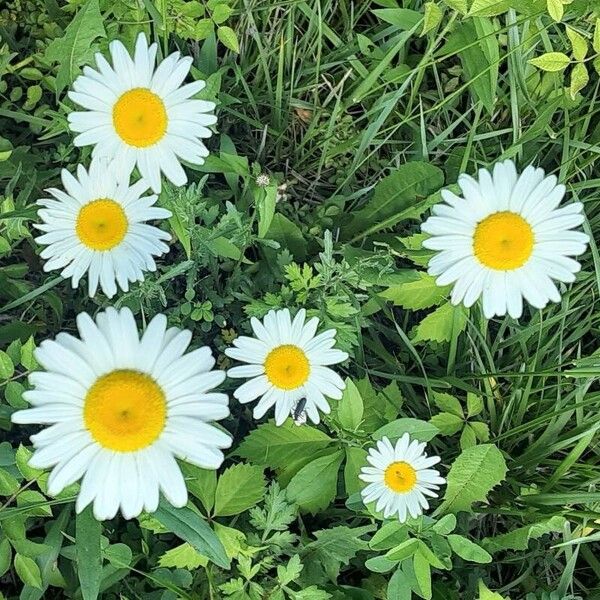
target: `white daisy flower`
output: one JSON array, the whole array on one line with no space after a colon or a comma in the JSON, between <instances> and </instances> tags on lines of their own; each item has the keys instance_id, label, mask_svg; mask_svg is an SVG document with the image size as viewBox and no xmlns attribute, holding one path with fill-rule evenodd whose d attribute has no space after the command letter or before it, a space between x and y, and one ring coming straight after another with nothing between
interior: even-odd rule
<instances>
[{"instance_id":1,"label":"white daisy flower","mask_svg":"<svg viewBox=\"0 0 600 600\"><path fill-rule=\"evenodd\" d=\"M347 353L334 348L336 331L332 329L316 335L319 320L316 316L305 322L306 311L302 308L291 321L289 309L275 311L271 309L262 322L255 318L250 319L256 338L241 336L233 341L235 347L225 350L227 356L249 364L229 369L228 376L234 378L252 378L234 391L234 396L242 403L247 403L261 397L253 412L255 419L262 417L275 404L275 423L280 426L292 412L300 398L306 398L304 409L308 417L316 424L320 421L319 410L327 414L331 411L326 397L339 400L346 385L338 374L327 366L342 362L348 358Z\"/></svg>"},{"instance_id":2,"label":"white daisy flower","mask_svg":"<svg viewBox=\"0 0 600 600\"><path fill-rule=\"evenodd\" d=\"M202 140L213 135L208 126L215 124L214 103L191 98L206 86L204 81L195 81L182 86L193 61L192 57L180 57L179 51L169 55L155 68L157 44L148 45L144 34L140 33L137 39L133 59L119 40L111 42L112 67L100 53L96 54L97 70L85 66L82 75L76 79L68 96L87 111L69 113L68 119L71 130L79 133L73 142L78 146L94 145L93 156L105 156L113 159L120 178L127 177L137 164L140 173L157 193L161 190L161 171L177 187L188 182L180 160L199 165L209 153Z\"/></svg>"},{"instance_id":3,"label":"white daisy flower","mask_svg":"<svg viewBox=\"0 0 600 600\"><path fill-rule=\"evenodd\" d=\"M76 321L81 339L62 332L53 340L44 340L34 355L46 372L33 372L28 378L34 389L24 393L24 398L34 407L12 413L13 423L51 425L31 438L35 450L29 462L32 467L42 469L53 467L48 482L48 493L53 496L83 477L76 505L77 513L93 502L94 515L99 520L114 518L119 508L125 518L134 518L143 510L153 512L157 509L160 490L171 504L179 508L187 503L187 488L175 457L207 469L217 469L224 460L221 449L230 447L231 437L208 422L229 416L227 395L209 391L224 381L224 371L210 371L216 362L209 348L205 346L184 355L191 340L191 331L168 328L166 316L158 315L151 321L140 339L135 320L130 310L110 308L96 316L96 322L86 313L79 314Z\"/></svg>"},{"instance_id":4,"label":"white daisy flower","mask_svg":"<svg viewBox=\"0 0 600 600\"><path fill-rule=\"evenodd\" d=\"M549 301L559 302L561 297L553 280L568 283L573 282L581 264L571 257L584 253L589 239L585 233L571 230L584 222L583 205L578 202L557 209L567 189L558 183L555 176L546 177L544 171L530 166L519 176L513 162L509 160L494 165L493 174L483 169L479 171L479 181L467 175L460 175L458 183L463 193L462 198L447 190L441 191L444 202L433 207L431 216L422 226L422 231L432 235L422 245L440 252L430 260L428 272L437 278L438 286L453 284L451 303L471 306L483 295L483 310L486 318L508 314L514 318L522 316L524 298L535 308L544 308Z\"/></svg>"},{"instance_id":5,"label":"white daisy flower","mask_svg":"<svg viewBox=\"0 0 600 600\"><path fill-rule=\"evenodd\" d=\"M129 288L129 282L144 281L143 271L156 271L156 266L153 256L159 256L168 251L170 247L163 241L172 239L170 234L145 223L149 220L171 217L170 211L153 206L157 199L156 195L141 197L149 185L142 179L130 187L128 178L120 179L104 160L93 160L88 173L80 164L77 169L77 179L63 168L61 176L65 191L54 188L47 190L54 198L38 200L38 205L44 207L37 212L43 222L34 226L46 233L35 239L39 244L48 246L41 252L41 258L45 259L44 271L62 269L61 276L72 279L72 287L76 288L84 274L88 272L88 288L90 298L95 295L99 283L106 296L110 298L117 292L117 284L126 292Z\"/></svg>"},{"instance_id":6,"label":"white daisy flower","mask_svg":"<svg viewBox=\"0 0 600 600\"><path fill-rule=\"evenodd\" d=\"M367 459L371 466L362 467L359 478L369 484L360 492L365 503L376 501L376 511L383 511L385 519L396 513L401 523L405 522L409 515L415 519L430 507L425 496L436 497L439 486L445 484L445 479L441 477L438 471L430 468L442 460L437 456L428 457L424 451L426 444L410 439L409 433L405 433L394 446L386 436L377 442L377 447L370 449Z\"/></svg>"}]
</instances>

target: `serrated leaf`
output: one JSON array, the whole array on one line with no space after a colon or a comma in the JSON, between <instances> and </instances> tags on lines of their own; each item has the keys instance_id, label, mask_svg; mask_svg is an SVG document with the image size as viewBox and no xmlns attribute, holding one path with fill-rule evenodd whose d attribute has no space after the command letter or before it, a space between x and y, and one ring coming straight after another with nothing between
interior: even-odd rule
<instances>
[{"instance_id":1,"label":"serrated leaf","mask_svg":"<svg viewBox=\"0 0 600 600\"><path fill-rule=\"evenodd\" d=\"M327 507L335 497L337 489L338 472L344 455L343 451L339 450L325 456L313 460L297 472L287 486L287 498L303 511L314 513Z\"/></svg>"},{"instance_id":2,"label":"serrated leaf","mask_svg":"<svg viewBox=\"0 0 600 600\"><path fill-rule=\"evenodd\" d=\"M421 35L424 36L430 31L436 28L440 23L443 17L444 13L443 11L437 3L433 1L428 1L425 5L423 29L422 28Z\"/></svg>"},{"instance_id":3,"label":"serrated leaf","mask_svg":"<svg viewBox=\"0 0 600 600\"><path fill-rule=\"evenodd\" d=\"M468 15L472 17L487 17L499 15L507 11L507 9L511 7L509 0L474 0L469 11Z\"/></svg>"},{"instance_id":4,"label":"serrated leaf","mask_svg":"<svg viewBox=\"0 0 600 600\"><path fill-rule=\"evenodd\" d=\"M470 511L473 503L486 501L488 493L505 478L507 470L506 464L502 454L494 444L485 444L465 449L453 463L447 476L447 486L442 505L435 512L442 513L465 511Z\"/></svg>"},{"instance_id":5,"label":"serrated leaf","mask_svg":"<svg viewBox=\"0 0 600 600\"><path fill-rule=\"evenodd\" d=\"M434 438L440 432L435 426L428 422L412 418L402 418L391 422L383 426L373 433L373 438L377 441L387 436L393 443L405 433L409 433L411 439L415 439L421 442L427 442Z\"/></svg>"},{"instance_id":6,"label":"serrated leaf","mask_svg":"<svg viewBox=\"0 0 600 600\"><path fill-rule=\"evenodd\" d=\"M565 54L561 52L549 52L537 57L529 60L529 63L544 71L551 72L556 72L564 70L571 62L569 57Z\"/></svg>"},{"instance_id":7,"label":"serrated leaf","mask_svg":"<svg viewBox=\"0 0 600 600\"><path fill-rule=\"evenodd\" d=\"M560 22L564 15L564 8L562 0L547 0L547 8L550 15L556 22Z\"/></svg>"},{"instance_id":8,"label":"serrated leaf","mask_svg":"<svg viewBox=\"0 0 600 600\"><path fill-rule=\"evenodd\" d=\"M9 379L13 376L14 372L14 366L13 362L8 354L0 349L0 380L5 380Z\"/></svg>"},{"instance_id":9,"label":"serrated leaf","mask_svg":"<svg viewBox=\"0 0 600 600\"><path fill-rule=\"evenodd\" d=\"M106 37L102 16L99 9L99 0L88 0L79 10L67 27L63 36L55 39L49 44L46 50L45 57L49 62L58 62L58 69L56 75L56 92L57 96L68 85L73 81L80 66L89 61L91 44L99 37Z\"/></svg>"},{"instance_id":10,"label":"serrated leaf","mask_svg":"<svg viewBox=\"0 0 600 600\"><path fill-rule=\"evenodd\" d=\"M436 405L443 411L459 417L462 419L464 415L462 406L459 400L453 396L447 393L433 391L432 397Z\"/></svg>"},{"instance_id":11,"label":"serrated leaf","mask_svg":"<svg viewBox=\"0 0 600 600\"><path fill-rule=\"evenodd\" d=\"M577 63L574 67L571 73L570 94L573 100L577 95L589 82L589 74L586 65L583 63Z\"/></svg>"},{"instance_id":12,"label":"serrated leaf","mask_svg":"<svg viewBox=\"0 0 600 600\"><path fill-rule=\"evenodd\" d=\"M462 14L466 14L468 10L468 4L467 0L443 0L446 5L455 10L456 10Z\"/></svg>"},{"instance_id":13,"label":"serrated leaf","mask_svg":"<svg viewBox=\"0 0 600 600\"><path fill-rule=\"evenodd\" d=\"M266 483L262 467L240 463L227 469L219 478L215 495L214 516L232 516L243 512L258 503L264 495L266 490Z\"/></svg>"},{"instance_id":14,"label":"serrated leaf","mask_svg":"<svg viewBox=\"0 0 600 600\"><path fill-rule=\"evenodd\" d=\"M208 565L208 559L197 551L195 548L188 543L184 543L176 547L166 551L159 559L158 563L160 567L169 568L178 568L190 570L194 570Z\"/></svg>"},{"instance_id":15,"label":"serrated leaf","mask_svg":"<svg viewBox=\"0 0 600 600\"><path fill-rule=\"evenodd\" d=\"M488 552L493 553L507 550L524 551L528 549L529 540L534 539L538 539L547 534L556 532L561 533L567 520L562 516L556 515L548 519L513 530L513 531L493 537L486 537L481 542L482 545Z\"/></svg>"},{"instance_id":16,"label":"serrated leaf","mask_svg":"<svg viewBox=\"0 0 600 600\"><path fill-rule=\"evenodd\" d=\"M217 37L227 48L236 53L239 53L239 44L236 33L231 27L227 26L220 26L217 30Z\"/></svg>"},{"instance_id":17,"label":"serrated leaf","mask_svg":"<svg viewBox=\"0 0 600 600\"><path fill-rule=\"evenodd\" d=\"M576 31L570 27L566 28L568 38L570 40L573 52L573 55L577 61L583 61L587 55L588 49L588 43L586 39L580 34Z\"/></svg>"},{"instance_id":18,"label":"serrated leaf","mask_svg":"<svg viewBox=\"0 0 600 600\"><path fill-rule=\"evenodd\" d=\"M467 323L467 314L465 310L462 306L455 306L448 302L438 308L423 319L416 327L416 334L412 340L414 344L425 341L447 342L451 340L453 336L458 334L463 331Z\"/></svg>"},{"instance_id":19,"label":"serrated leaf","mask_svg":"<svg viewBox=\"0 0 600 600\"><path fill-rule=\"evenodd\" d=\"M340 424L349 431L354 431L358 428L362 421L364 409L362 398L360 393L353 381L348 378L345 380L346 386L344 390L343 395L337 407L337 413Z\"/></svg>"},{"instance_id":20,"label":"serrated leaf","mask_svg":"<svg viewBox=\"0 0 600 600\"><path fill-rule=\"evenodd\" d=\"M309 456L325 448L331 443L332 439L323 432L313 427L306 425L299 427L288 421L278 428L273 422L264 423L248 434L237 449L237 455L259 465L267 465L273 468L283 468L300 456Z\"/></svg>"},{"instance_id":21,"label":"serrated leaf","mask_svg":"<svg viewBox=\"0 0 600 600\"><path fill-rule=\"evenodd\" d=\"M0 468L0 496L10 496L14 494L18 490L20 486L18 481L12 474L5 470Z\"/></svg>"},{"instance_id":22,"label":"serrated leaf","mask_svg":"<svg viewBox=\"0 0 600 600\"><path fill-rule=\"evenodd\" d=\"M477 415L481 413L484 407L483 399L479 396L471 392L467 392L467 415L469 418Z\"/></svg>"},{"instance_id":23,"label":"serrated leaf","mask_svg":"<svg viewBox=\"0 0 600 600\"><path fill-rule=\"evenodd\" d=\"M463 428L464 422L463 418L449 413L444 412L433 416L429 422L439 430L441 435L445 435L450 436L455 434Z\"/></svg>"},{"instance_id":24,"label":"serrated leaf","mask_svg":"<svg viewBox=\"0 0 600 600\"><path fill-rule=\"evenodd\" d=\"M88 506L85 510L76 516L75 524L76 536L75 546L76 550L77 570L81 593L83 600L97 600L99 593L102 576L101 540L102 524L93 516L92 507Z\"/></svg>"},{"instance_id":25,"label":"serrated leaf","mask_svg":"<svg viewBox=\"0 0 600 600\"><path fill-rule=\"evenodd\" d=\"M451 286L445 286L441 287L436 284L436 278L422 272L417 272L418 280L391 286L379 294L384 298L393 302L394 305L413 310L422 310L439 304L446 298Z\"/></svg>"}]
</instances>

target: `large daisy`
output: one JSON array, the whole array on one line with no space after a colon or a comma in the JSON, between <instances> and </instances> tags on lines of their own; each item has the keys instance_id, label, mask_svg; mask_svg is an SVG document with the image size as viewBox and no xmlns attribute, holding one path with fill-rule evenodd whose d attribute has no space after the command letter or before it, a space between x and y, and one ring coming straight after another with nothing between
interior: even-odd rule
<instances>
[{"instance_id":1,"label":"large daisy","mask_svg":"<svg viewBox=\"0 0 600 600\"><path fill-rule=\"evenodd\" d=\"M93 156L105 156L115 160L115 167L122 178L130 175L136 164L142 176L148 181L155 192L161 192L161 171L176 187L187 183L187 177L180 163L180 159L193 164L202 164L209 153L202 140L211 136L209 126L215 124L214 103L191 98L206 86L203 80L182 85L192 65L192 57L180 57L179 51L169 55L155 68L157 44L148 45L144 34L140 33L137 39L133 59L119 40L110 43L112 67L100 53L96 54L97 70L85 66L82 75L76 79L68 96L87 111L69 113L68 118L71 130L79 133L73 142L78 146L94 145Z\"/></svg>"},{"instance_id":2,"label":"large daisy","mask_svg":"<svg viewBox=\"0 0 600 600\"><path fill-rule=\"evenodd\" d=\"M191 339L190 331L167 327L166 316L157 314L140 338L134 317L129 309L117 310L110 308L96 316L96 322L86 313L78 314L77 323L81 339L61 332L54 341L44 340L34 355L46 372L33 372L29 378L34 389L24 393L24 398L34 407L12 413L12 422L22 424L46 424L51 425L31 438L35 451L29 463L33 467L43 469L53 467L48 482L48 493L54 495L83 477L75 509L80 512L93 501L94 514L98 520L112 519L120 508L125 518L134 518L143 510L154 512L158 506L160 490L174 506L181 507L187 503L187 488L175 457L207 469L218 469L224 458L221 449L231 446L231 437L208 422L229 416L228 399L225 394L210 392L226 378L224 371L211 371L215 361L209 348L203 347L185 354Z\"/></svg>"},{"instance_id":3,"label":"large daisy","mask_svg":"<svg viewBox=\"0 0 600 600\"><path fill-rule=\"evenodd\" d=\"M584 222L583 205L577 202L558 208L566 192L565 185L558 184L555 176L546 176L542 169L530 166L519 176L513 162L509 160L494 165L493 173L481 169L478 180L462 174L458 180L464 199L445 189L442 193L444 203L433 206L431 217L422 225L422 230L432 236L422 244L427 248L440 252L430 260L428 272L437 278L438 286L453 284L451 303L472 306L482 295L485 318L507 314L518 319L523 311L523 297L535 308L544 308L549 301L560 302L561 295L554 281L569 283L574 281L581 264L572 258L583 253L589 240L587 234L572 230Z\"/></svg>"},{"instance_id":4,"label":"large daisy","mask_svg":"<svg viewBox=\"0 0 600 600\"><path fill-rule=\"evenodd\" d=\"M228 376L234 378L251 378L234 392L234 397L244 404L261 397L253 412L255 418L260 419L275 404L275 423L280 426L293 411L300 400L305 400L303 411L315 424L320 421L319 410L327 414L331 411L326 397L339 400L345 385L340 376L327 366L345 361L348 357L347 353L334 348L336 331L332 329L316 335L319 319L314 317L306 321L306 310L299 310L292 322L289 309L269 311L262 322L255 318L250 321L256 338L241 336L233 341L235 347L225 350L227 356L249 364L232 368L228 372Z\"/></svg>"},{"instance_id":5,"label":"large daisy","mask_svg":"<svg viewBox=\"0 0 600 600\"><path fill-rule=\"evenodd\" d=\"M397 513L400 522L405 522L409 516L416 518L430 507L426 497L437 497L439 486L445 484L445 479L441 477L438 470L429 468L441 461L439 456L429 457L424 451L426 444L410 439L409 433L405 433L394 446L386 436L379 440L376 447L370 449L367 458L370 465L362 468L359 478L369 484L360 492L365 503L376 502L376 511L383 511L385 519Z\"/></svg>"},{"instance_id":6,"label":"large daisy","mask_svg":"<svg viewBox=\"0 0 600 600\"><path fill-rule=\"evenodd\" d=\"M117 284L126 292L129 288L129 282L144 280L143 271L156 271L156 265L153 257L167 252L169 248L165 241L170 239L170 234L145 223L149 220L169 218L172 214L167 210L153 206L157 199L156 195L141 197L149 186L143 179L130 187L128 178L120 179L104 160L93 160L88 173L80 164L77 169L77 178L64 169L61 175L65 192L54 188L47 190L54 198L38 200L38 204L43 207L38 213L43 222L34 226L46 233L35 239L39 244L48 246L41 252L41 258L48 260L44 265L44 271L62 269L62 277L71 278L73 288L77 287L82 276L87 272L89 295L93 298L99 284L106 295L110 298L117 292Z\"/></svg>"}]
</instances>

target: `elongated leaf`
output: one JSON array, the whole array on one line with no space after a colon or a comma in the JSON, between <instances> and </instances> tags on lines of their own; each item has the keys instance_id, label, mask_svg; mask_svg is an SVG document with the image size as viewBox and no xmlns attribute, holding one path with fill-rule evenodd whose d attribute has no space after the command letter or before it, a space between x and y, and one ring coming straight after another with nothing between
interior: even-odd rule
<instances>
[{"instance_id":1,"label":"elongated leaf","mask_svg":"<svg viewBox=\"0 0 600 600\"><path fill-rule=\"evenodd\" d=\"M153 516L170 531L193 546L196 550L211 560L217 565L228 570L230 563L222 543L214 532L200 515L187 507L176 508L166 502L162 501Z\"/></svg>"},{"instance_id":2,"label":"elongated leaf","mask_svg":"<svg viewBox=\"0 0 600 600\"><path fill-rule=\"evenodd\" d=\"M88 506L85 510L76 517L76 544L77 572L80 584L80 588L83 600L94 600L98 598L102 576L101 539L102 524L93 517L92 507Z\"/></svg>"}]
</instances>

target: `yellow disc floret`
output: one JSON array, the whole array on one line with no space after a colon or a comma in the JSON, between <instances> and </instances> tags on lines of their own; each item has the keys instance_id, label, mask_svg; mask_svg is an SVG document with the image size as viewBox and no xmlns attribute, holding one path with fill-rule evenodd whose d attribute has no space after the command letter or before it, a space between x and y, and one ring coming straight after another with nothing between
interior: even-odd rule
<instances>
[{"instance_id":1,"label":"yellow disc floret","mask_svg":"<svg viewBox=\"0 0 600 600\"><path fill-rule=\"evenodd\" d=\"M140 148L152 146L162 139L166 132L168 120L164 103L160 97L146 88L134 88L122 94L114 105L112 114L114 128L121 139L128 145Z\"/></svg>"},{"instance_id":2,"label":"yellow disc floret","mask_svg":"<svg viewBox=\"0 0 600 600\"><path fill-rule=\"evenodd\" d=\"M79 212L76 223L76 233L81 242L91 249L99 251L109 250L121 243L128 231L128 221L124 211L120 204L110 199L97 199L83 206Z\"/></svg>"},{"instance_id":3,"label":"yellow disc floret","mask_svg":"<svg viewBox=\"0 0 600 600\"><path fill-rule=\"evenodd\" d=\"M265 361L265 372L267 377L272 384L278 388L286 390L290 390L298 388L306 382L310 373L310 365L305 353L302 349L294 345L282 345L273 349L268 355Z\"/></svg>"},{"instance_id":4,"label":"yellow disc floret","mask_svg":"<svg viewBox=\"0 0 600 600\"><path fill-rule=\"evenodd\" d=\"M530 259L534 245L534 236L532 228L526 220L518 214L507 211L503 211L492 214L481 221L476 227L473 240L473 250L476 257L483 265L492 269L505 271L516 269L523 266Z\"/></svg>"},{"instance_id":5,"label":"yellow disc floret","mask_svg":"<svg viewBox=\"0 0 600 600\"><path fill-rule=\"evenodd\" d=\"M84 422L95 441L107 449L120 452L132 452L147 447L157 439L165 427L167 408L165 396L161 388L149 375L131 370L116 370L98 378L87 393L84 404Z\"/></svg>"},{"instance_id":6,"label":"yellow disc floret","mask_svg":"<svg viewBox=\"0 0 600 600\"><path fill-rule=\"evenodd\" d=\"M390 464L386 469L384 475L384 480L387 487L397 493L405 493L411 491L414 487L417 481L417 475L415 470L409 463L402 461L398 461Z\"/></svg>"}]
</instances>

